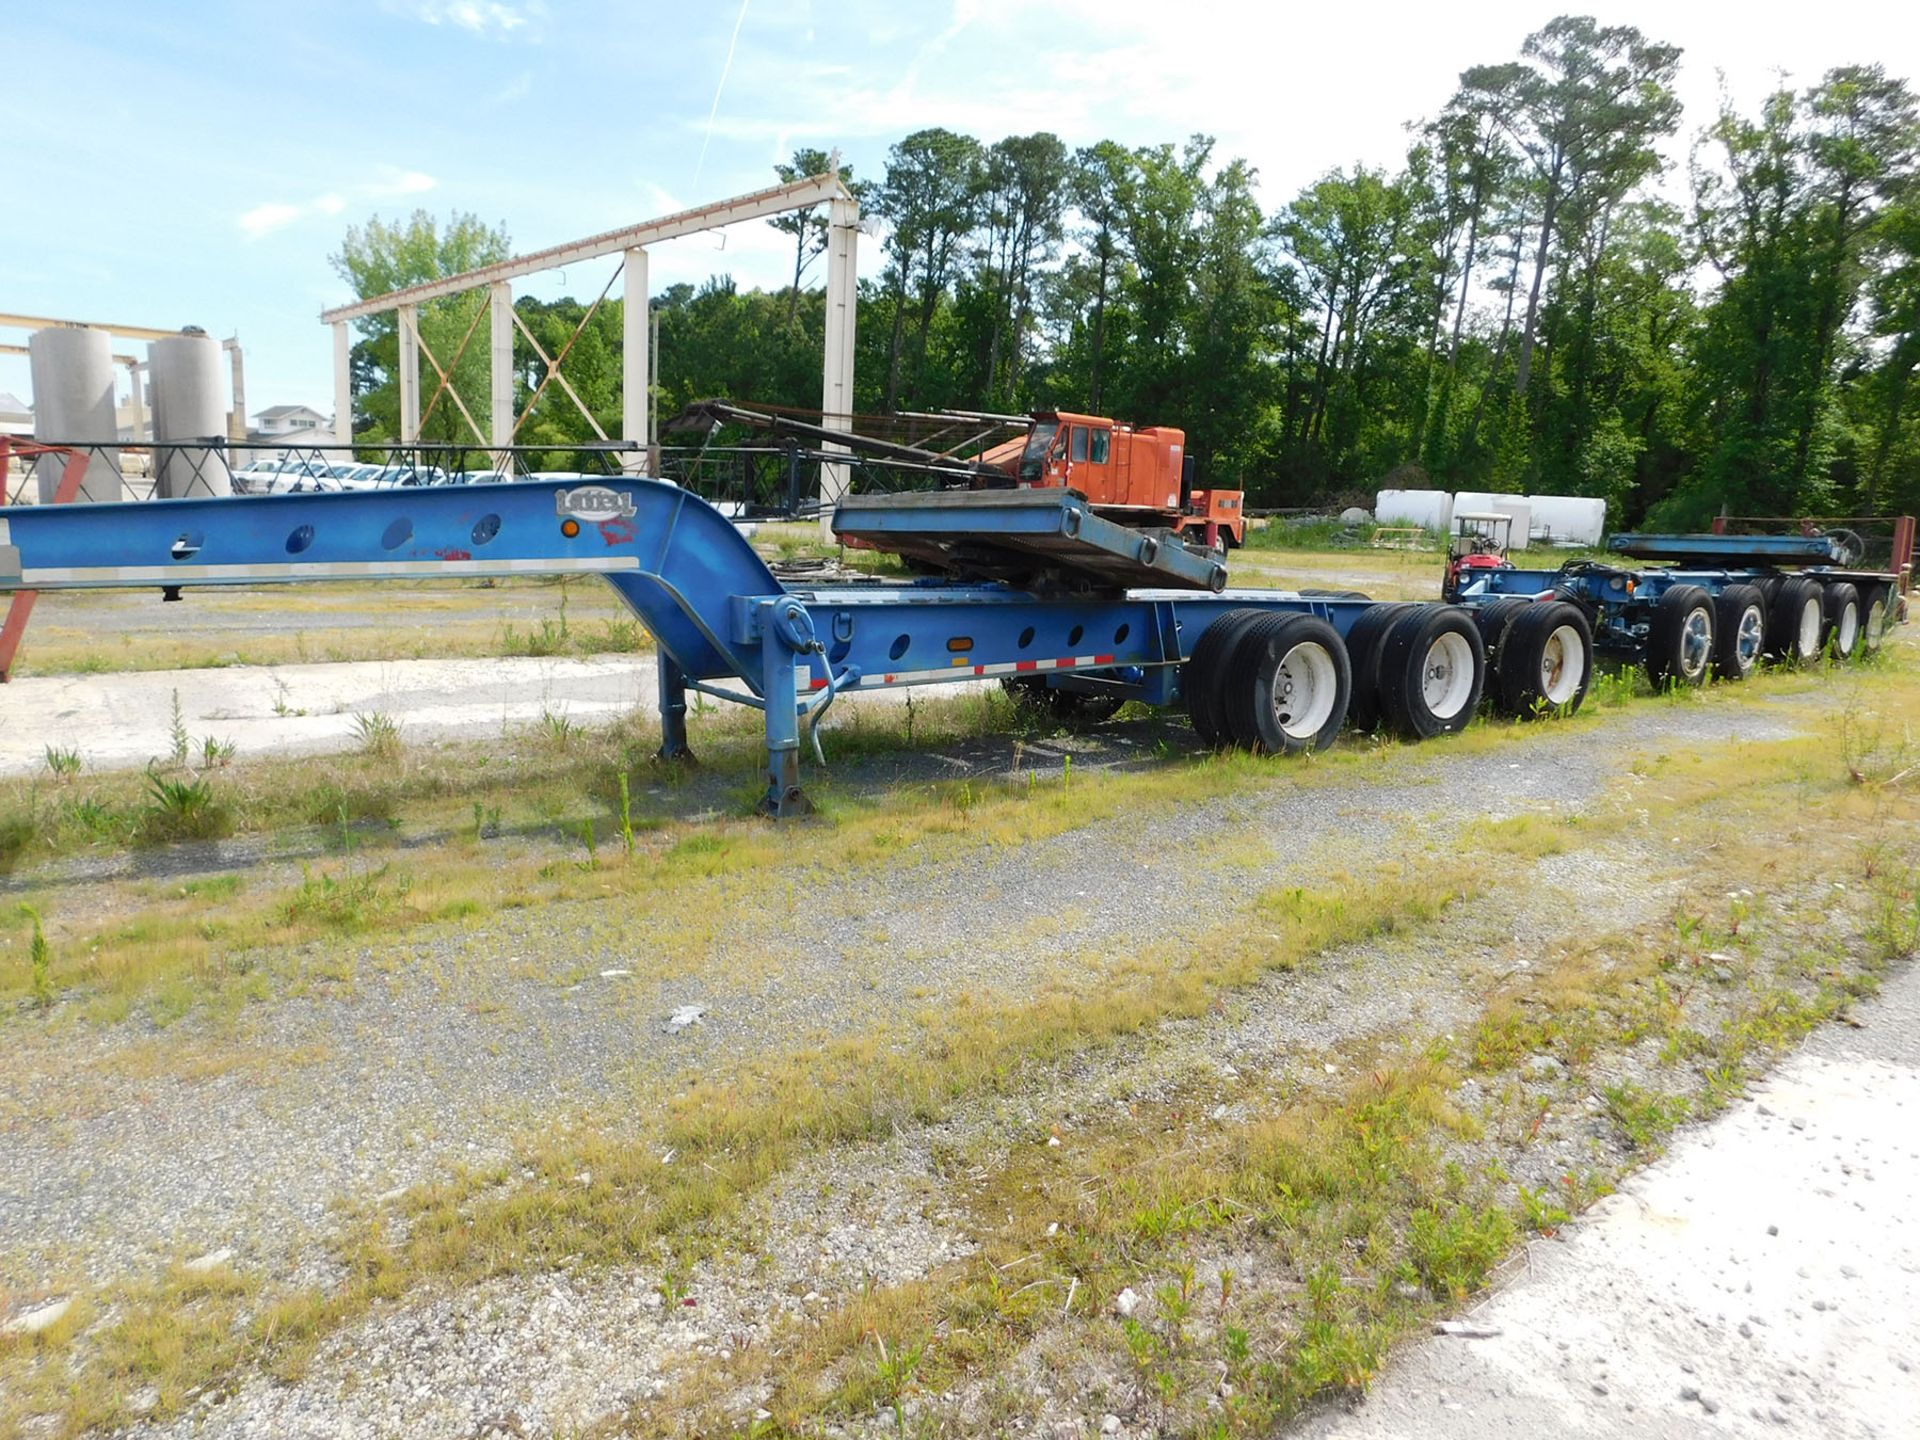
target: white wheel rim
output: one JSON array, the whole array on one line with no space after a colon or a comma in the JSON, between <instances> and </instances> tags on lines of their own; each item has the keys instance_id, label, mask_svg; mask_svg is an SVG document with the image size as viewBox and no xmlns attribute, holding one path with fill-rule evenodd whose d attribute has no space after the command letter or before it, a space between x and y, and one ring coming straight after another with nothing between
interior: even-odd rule
<instances>
[{"instance_id":1,"label":"white wheel rim","mask_svg":"<svg viewBox=\"0 0 1920 1440\"><path fill-rule=\"evenodd\" d=\"M1857 603L1849 602L1843 607L1837 626L1839 650L1843 656L1852 654L1859 635L1859 615Z\"/></svg>"},{"instance_id":2,"label":"white wheel rim","mask_svg":"<svg viewBox=\"0 0 1920 1440\"><path fill-rule=\"evenodd\" d=\"M1443 634L1428 651L1423 664L1422 695L1426 707L1435 718L1445 721L1456 718L1466 706L1471 696L1474 673L1474 657L1471 645L1463 635L1450 631Z\"/></svg>"},{"instance_id":3,"label":"white wheel rim","mask_svg":"<svg viewBox=\"0 0 1920 1440\"><path fill-rule=\"evenodd\" d=\"M1822 603L1818 596L1808 598L1803 604L1798 634L1798 653L1803 658L1810 658L1818 654L1822 619Z\"/></svg>"},{"instance_id":4,"label":"white wheel rim","mask_svg":"<svg viewBox=\"0 0 1920 1440\"><path fill-rule=\"evenodd\" d=\"M1868 649L1876 649L1883 637L1886 624L1886 604L1882 601L1877 599L1869 605L1866 624L1866 641Z\"/></svg>"},{"instance_id":5,"label":"white wheel rim","mask_svg":"<svg viewBox=\"0 0 1920 1440\"><path fill-rule=\"evenodd\" d=\"M1279 728L1290 740L1303 741L1315 739L1326 726L1332 714L1338 687L1337 669L1327 648L1318 642L1304 642L1294 646L1282 657L1274 677L1271 702L1274 719Z\"/></svg>"},{"instance_id":6,"label":"white wheel rim","mask_svg":"<svg viewBox=\"0 0 1920 1440\"><path fill-rule=\"evenodd\" d=\"M1697 679L1704 675L1711 656L1712 644L1712 616L1703 605L1692 610L1684 617L1680 634L1678 659L1680 672L1689 680Z\"/></svg>"},{"instance_id":7,"label":"white wheel rim","mask_svg":"<svg viewBox=\"0 0 1920 1440\"><path fill-rule=\"evenodd\" d=\"M1542 651L1540 692L1549 703L1556 706L1568 703L1577 695L1585 676L1587 663L1586 648L1578 629L1571 625L1561 625L1550 634Z\"/></svg>"},{"instance_id":8,"label":"white wheel rim","mask_svg":"<svg viewBox=\"0 0 1920 1440\"><path fill-rule=\"evenodd\" d=\"M1745 672L1753 667L1762 651L1764 644L1764 617L1758 605L1748 605L1741 614L1735 638L1735 653L1741 671Z\"/></svg>"}]
</instances>

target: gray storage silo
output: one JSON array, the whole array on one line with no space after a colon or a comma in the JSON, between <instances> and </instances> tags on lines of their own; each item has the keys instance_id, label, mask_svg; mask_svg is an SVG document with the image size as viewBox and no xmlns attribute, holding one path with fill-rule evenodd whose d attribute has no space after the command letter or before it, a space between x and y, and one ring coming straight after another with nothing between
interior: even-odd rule
<instances>
[{"instance_id":1,"label":"gray storage silo","mask_svg":"<svg viewBox=\"0 0 1920 1440\"><path fill-rule=\"evenodd\" d=\"M155 442L155 499L231 495L231 474L222 445L227 437L228 419L220 344L197 327L187 327L181 334L149 343L149 385ZM182 448L158 448L169 441ZM211 448L189 442L214 442Z\"/></svg>"},{"instance_id":2,"label":"gray storage silo","mask_svg":"<svg viewBox=\"0 0 1920 1440\"><path fill-rule=\"evenodd\" d=\"M105 331L74 326L40 328L30 336L28 347L34 406L34 439L49 443L71 443L93 447L77 501L120 501L123 495L114 394L114 373L110 335ZM65 458L45 456L34 462L40 503L52 503L67 467Z\"/></svg>"}]
</instances>

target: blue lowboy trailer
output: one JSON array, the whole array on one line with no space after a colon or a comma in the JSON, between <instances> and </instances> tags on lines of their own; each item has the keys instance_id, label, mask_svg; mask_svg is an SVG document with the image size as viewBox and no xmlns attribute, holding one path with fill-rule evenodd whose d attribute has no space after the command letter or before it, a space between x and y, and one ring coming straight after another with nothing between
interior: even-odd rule
<instances>
[{"instance_id":1,"label":"blue lowboy trailer","mask_svg":"<svg viewBox=\"0 0 1920 1440\"><path fill-rule=\"evenodd\" d=\"M596 574L609 583L657 640L662 756L686 756L689 690L762 710L767 754L764 812L782 817L808 808L800 779L801 747L838 696L875 688L989 679L1062 715L1108 713L1126 700L1185 705L1204 742L1284 753L1327 744L1348 719L1421 737L1461 729L1478 709L1487 677L1485 653L1469 613L1453 605L1378 606L1361 596L1228 588L1218 554L1186 548L1176 536L1109 525L1070 492L986 491L960 502L934 495L845 501L837 518L847 533L947 558L957 575L888 582L787 585L724 514L684 488L632 475L591 484L535 481L386 491L12 507L0 512L0 591L154 587L171 597L190 587L308 581Z\"/></svg>"}]
</instances>

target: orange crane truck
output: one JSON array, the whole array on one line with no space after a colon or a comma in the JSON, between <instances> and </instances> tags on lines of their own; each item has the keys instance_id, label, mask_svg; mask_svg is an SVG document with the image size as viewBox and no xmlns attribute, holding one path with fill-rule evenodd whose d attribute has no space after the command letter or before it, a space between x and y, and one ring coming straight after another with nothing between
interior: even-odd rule
<instances>
[{"instance_id":1,"label":"orange crane truck","mask_svg":"<svg viewBox=\"0 0 1920 1440\"><path fill-rule=\"evenodd\" d=\"M981 454L979 462L1008 474L1019 488L1064 488L1082 494L1098 514L1125 525L1173 529L1183 540L1223 552L1245 543L1245 521L1242 491L1194 487L1192 461L1186 456L1184 430L1165 426L1137 427L1107 418L1059 411L1033 413L1026 437L1008 441Z\"/></svg>"}]
</instances>

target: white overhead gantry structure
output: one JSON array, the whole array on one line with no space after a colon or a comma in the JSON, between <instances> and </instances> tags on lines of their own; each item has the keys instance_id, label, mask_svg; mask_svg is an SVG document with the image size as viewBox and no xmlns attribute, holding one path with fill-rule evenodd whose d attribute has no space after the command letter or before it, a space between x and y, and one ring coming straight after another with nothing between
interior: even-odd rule
<instances>
[{"instance_id":1,"label":"white overhead gantry structure","mask_svg":"<svg viewBox=\"0 0 1920 1440\"><path fill-rule=\"evenodd\" d=\"M420 359L424 355L438 381L424 413L429 417L444 395L459 412L481 447L508 447L550 382L566 393L602 440L610 440L568 383L562 369L566 355L618 277L624 276L624 311L622 439L645 448L654 443L650 420L648 245L794 211L828 206L827 282L822 407L824 427L851 431L859 205L838 175L837 155L827 173L542 250L328 310L319 317L333 328L335 414L351 417L349 323L366 317L395 311L398 328L401 442L417 443L421 428ZM624 260L564 347L550 357L523 325L513 307L512 280L618 252ZM451 362L445 366L420 339L418 308L431 300L484 288L490 303L477 311ZM483 433L450 378L476 333L482 313L490 318L491 434ZM542 360L546 372L525 410L514 413L513 333L516 326ZM828 465L822 469L822 499L830 504L846 487L845 467ZM638 470L647 464L644 453L626 459L625 468Z\"/></svg>"}]
</instances>

